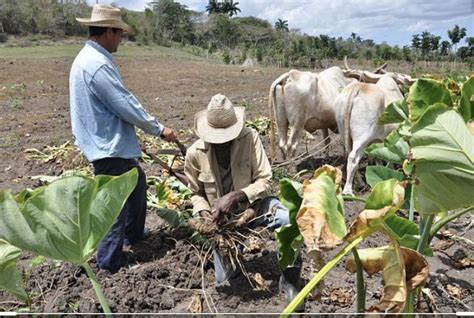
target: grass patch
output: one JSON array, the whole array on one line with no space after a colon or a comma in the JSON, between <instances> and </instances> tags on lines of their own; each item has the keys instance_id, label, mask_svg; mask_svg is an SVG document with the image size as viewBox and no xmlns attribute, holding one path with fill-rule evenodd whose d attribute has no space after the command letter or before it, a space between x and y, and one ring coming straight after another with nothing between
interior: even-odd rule
<instances>
[{"instance_id":1,"label":"grass patch","mask_svg":"<svg viewBox=\"0 0 474 318\"><path fill-rule=\"evenodd\" d=\"M72 57L76 56L83 46L83 44L59 44L61 45L21 47L0 47L0 58L49 58ZM124 43L119 48L118 52L113 55L117 57L161 57L166 58L170 57L180 59L201 61L206 59L191 54L178 49L159 46L138 46L134 44Z\"/></svg>"}]
</instances>

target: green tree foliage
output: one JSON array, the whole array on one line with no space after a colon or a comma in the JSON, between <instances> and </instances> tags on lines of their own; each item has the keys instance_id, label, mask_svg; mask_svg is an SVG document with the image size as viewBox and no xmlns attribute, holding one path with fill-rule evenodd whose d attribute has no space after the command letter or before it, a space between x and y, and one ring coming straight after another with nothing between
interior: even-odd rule
<instances>
[{"instance_id":1,"label":"green tree foliage","mask_svg":"<svg viewBox=\"0 0 474 318\"><path fill-rule=\"evenodd\" d=\"M450 48L450 44L448 40L447 42L446 40L441 42L440 51L440 55L445 56L447 56L449 52Z\"/></svg>"},{"instance_id":2,"label":"green tree foliage","mask_svg":"<svg viewBox=\"0 0 474 318\"><path fill-rule=\"evenodd\" d=\"M188 43L191 41L191 37L193 33L193 25L191 22L191 13L186 6L172 0L160 0L149 3L152 5L153 11L156 17L158 30L161 39L177 42Z\"/></svg>"},{"instance_id":3,"label":"green tree foliage","mask_svg":"<svg viewBox=\"0 0 474 318\"><path fill-rule=\"evenodd\" d=\"M288 32L289 32L288 23L288 21L287 20L283 20L279 18L275 23L275 30L278 31L283 32L281 31Z\"/></svg>"},{"instance_id":4,"label":"green tree foliage","mask_svg":"<svg viewBox=\"0 0 474 318\"><path fill-rule=\"evenodd\" d=\"M466 28L462 27L461 29L458 25L455 25L452 30L448 30L448 36L450 39L455 48L455 52L456 51L457 45L466 35Z\"/></svg>"},{"instance_id":5,"label":"green tree foliage","mask_svg":"<svg viewBox=\"0 0 474 318\"><path fill-rule=\"evenodd\" d=\"M224 11L222 12L227 14L231 17L238 14L241 10L238 7L239 2L233 2L233 0L225 0L222 4L222 10Z\"/></svg>"},{"instance_id":6,"label":"green tree foliage","mask_svg":"<svg viewBox=\"0 0 474 318\"><path fill-rule=\"evenodd\" d=\"M238 9L239 2L235 2L232 0L226 0L222 1L214 0L209 0L208 4L206 7L206 11L209 15L222 13L226 14L230 17L236 15L241 11L239 7Z\"/></svg>"},{"instance_id":7,"label":"green tree foliage","mask_svg":"<svg viewBox=\"0 0 474 318\"><path fill-rule=\"evenodd\" d=\"M221 2L216 0L209 0L208 4L206 7L206 13L207 11L209 15L215 13L223 13L221 5Z\"/></svg>"},{"instance_id":8,"label":"green tree foliage","mask_svg":"<svg viewBox=\"0 0 474 318\"><path fill-rule=\"evenodd\" d=\"M466 28L456 26L448 32L452 42L442 41L440 37L427 31L413 35L410 46L399 47L383 43L376 44L372 39L364 39L353 31L348 38L303 34L297 30L290 30L288 20L278 19L273 25L268 21L254 17L234 17L240 12L239 3L232 0L209 0L205 12L196 12L174 0L158 0L148 3L143 13L122 9L124 21L130 25L133 32L127 35L129 40L145 45L156 44L170 46L174 44L197 46L209 54L215 54L221 58L226 51L231 63L242 62L248 57L254 58L263 63L288 67L327 67L326 59L341 59L345 56L356 59L372 60L375 66L388 59L412 61L420 59L429 60L451 60L458 58L474 65L472 37L462 42L466 35ZM6 42L11 35L41 34L55 39L67 36L87 36L87 27L77 24L76 17L89 17L92 9L85 0L0 0L0 42ZM451 42L455 49L451 52Z\"/></svg>"},{"instance_id":9,"label":"green tree foliage","mask_svg":"<svg viewBox=\"0 0 474 318\"><path fill-rule=\"evenodd\" d=\"M42 0L38 1L32 0L2 0L0 3L0 23L3 27L3 31L9 34L19 35L29 33L37 33L55 36L74 35L79 35L87 33L87 29L79 25L75 19L77 17L90 15L91 9L87 4L81 2L75 3L63 3L53 0Z\"/></svg>"}]
</instances>

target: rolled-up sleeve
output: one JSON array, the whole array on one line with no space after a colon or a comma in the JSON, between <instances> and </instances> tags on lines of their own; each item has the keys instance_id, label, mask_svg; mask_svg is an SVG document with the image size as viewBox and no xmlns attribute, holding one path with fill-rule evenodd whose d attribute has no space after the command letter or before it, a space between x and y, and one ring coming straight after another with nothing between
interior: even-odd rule
<instances>
[{"instance_id":1,"label":"rolled-up sleeve","mask_svg":"<svg viewBox=\"0 0 474 318\"><path fill-rule=\"evenodd\" d=\"M207 200L204 189L201 182L199 181L198 177L200 170L192 149L189 149L186 156L185 160L185 164L184 171L189 181L188 188L191 190L192 194L191 200L193 205L193 211L196 213L205 210L212 211L209 203Z\"/></svg>"},{"instance_id":2,"label":"rolled-up sleeve","mask_svg":"<svg viewBox=\"0 0 474 318\"><path fill-rule=\"evenodd\" d=\"M270 194L271 186L271 181L272 175L271 166L267 157L265 151L258 134L253 133L252 139L255 153L251 155L251 168L252 178L253 182L245 188L241 189L246 195L248 200L251 204L257 200L264 198Z\"/></svg>"},{"instance_id":3,"label":"rolled-up sleeve","mask_svg":"<svg viewBox=\"0 0 474 318\"><path fill-rule=\"evenodd\" d=\"M138 128L149 134L160 136L165 127L146 111L136 97L125 88L116 70L107 65L102 65L95 73L91 79L89 87L92 93L113 113L124 121Z\"/></svg>"}]
</instances>

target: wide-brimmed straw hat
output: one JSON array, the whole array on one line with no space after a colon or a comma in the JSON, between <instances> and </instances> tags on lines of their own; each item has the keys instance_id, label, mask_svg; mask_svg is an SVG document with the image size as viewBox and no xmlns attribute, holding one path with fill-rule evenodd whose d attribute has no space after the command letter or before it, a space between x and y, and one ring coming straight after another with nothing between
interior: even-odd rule
<instances>
[{"instance_id":1,"label":"wide-brimmed straw hat","mask_svg":"<svg viewBox=\"0 0 474 318\"><path fill-rule=\"evenodd\" d=\"M217 144L221 144L232 140L238 137L244 126L245 116L245 107L234 107L232 103L225 95L217 94L212 97L208 105L206 110L201 111L196 114L194 120L194 128L197 135L203 140L208 143Z\"/></svg>"},{"instance_id":2,"label":"wide-brimmed straw hat","mask_svg":"<svg viewBox=\"0 0 474 318\"><path fill-rule=\"evenodd\" d=\"M102 5L98 4L93 7L90 19L84 18L75 18L79 23L84 25L102 27L122 29L125 32L129 33L131 29L127 24L122 21L122 17L120 9L109 5Z\"/></svg>"}]
</instances>

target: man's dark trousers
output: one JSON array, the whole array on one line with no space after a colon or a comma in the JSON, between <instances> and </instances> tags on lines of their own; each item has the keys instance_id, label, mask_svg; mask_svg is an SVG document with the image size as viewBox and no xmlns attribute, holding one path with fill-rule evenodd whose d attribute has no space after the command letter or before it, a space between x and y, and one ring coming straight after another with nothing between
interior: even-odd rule
<instances>
[{"instance_id":1,"label":"man's dark trousers","mask_svg":"<svg viewBox=\"0 0 474 318\"><path fill-rule=\"evenodd\" d=\"M109 232L100 243L97 252L97 260L99 268L106 269L112 272L116 272L121 267L126 265L126 259L123 253L123 244L133 244L141 239L143 235L146 213L146 176L143 170L135 159L109 158L105 158L92 162L95 175L107 175L118 176L134 168L138 169L139 176L137 185L127 200L119 216Z\"/></svg>"}]
</instances>

